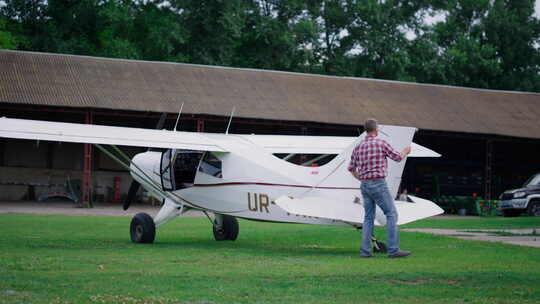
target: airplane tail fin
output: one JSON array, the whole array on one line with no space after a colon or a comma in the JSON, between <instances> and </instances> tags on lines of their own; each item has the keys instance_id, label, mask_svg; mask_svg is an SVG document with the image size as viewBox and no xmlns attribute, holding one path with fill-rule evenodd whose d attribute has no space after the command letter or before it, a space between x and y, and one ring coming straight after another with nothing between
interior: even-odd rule
<instances>
[{"instance_id":1,"label":"airplane tail fin","mask_svg":"<svg viewBox=\"0 0 540 304\"><path fill-rule=\"evenodd\" d=\"M358 143L365 138L365 132L324 167L326 171L317 184L303 195L295 198L284 196L274 200L277 205L292 214L336 220L358 225L362 224L364 212L359 188L360 182L354 178L347 168L349 164L352 152ZM380 126L379 137L387 141L395 150L400 151L409 145L413 149L409 157L439 157L439 154L427 148L411 143L416 130L415 128L390 126ZM409 196L410 202L404 202L396 201L396 206L398 213L398 225L400 225L421 219L443 213L443 210L434 203L417 197ZM396 197L400 183L406 160L405 159L398 163L388 159L388 172L386 180L392 197ZM375 217L375 225L382 226L386 225L386 218L378 207ZM343 189L337 197L334 191L327 191L327 189Z\"/></svg>"},{"instance_id":2,"label":"airplane tail fin","mask_svg":"<svg viewBox=\"0 0 540 304\"><path fill-rule=\"evenodd\" d=\"M336 186L348 188L359 188L359 183L350 173L347 169L349 164L352 152L358 143L365 138L365 132L359 136L357 140L344 150L329 163L325 165L332 169L326 176L322 177L316 187L334 187ZM423 156L429 152L434 152L421 146L413 145L412 141L416 128L395 126L381 125L379 129L379 137L387 141L395 150L400 151L408 146L412 146L417 152ZM406 160L405 159L398 163L391 160L388 161L388 172L386 180L393 198L397 194ZM414 157L414 152L410 154Z\"/></svg>"}]
</instances>

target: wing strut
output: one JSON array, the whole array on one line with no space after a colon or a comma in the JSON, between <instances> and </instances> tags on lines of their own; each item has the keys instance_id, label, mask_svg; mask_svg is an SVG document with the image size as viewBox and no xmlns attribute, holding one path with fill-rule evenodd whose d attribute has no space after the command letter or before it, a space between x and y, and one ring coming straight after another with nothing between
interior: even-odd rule
<instances>
[{"instance_id":1,"label":"wing strut","mask_svg":"<svg viewBox=\"0 0 540 304\"><path fill-rule=\"evenodd\" d=\"M94 145L104 153L110 157L123 167L128 170L133 174L140 178L140 179L145 181L153 190L159 193L164 194L161 188L161 186L156 183L141 169L137 165L133 163L133 164L137 170L131 170L129 163L131 162L128 156L124 153L117 147L113 145L111 146L113 150L117 153L123 158L129 162L123 161L111 152L99 144ZM134 190L130 187L130 192ZM131 195L135 195L132 192ZM125 211L128 208L124 208Z\"/></svg>"}]
</instances>

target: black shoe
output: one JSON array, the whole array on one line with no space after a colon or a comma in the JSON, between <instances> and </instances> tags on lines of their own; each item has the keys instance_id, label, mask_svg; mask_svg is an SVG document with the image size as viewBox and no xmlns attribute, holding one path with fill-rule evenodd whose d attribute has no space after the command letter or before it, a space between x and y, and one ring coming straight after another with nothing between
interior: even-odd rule
<instances>
[{"instance_id":1,"label":"black shoe","mask_svg":"<svg viewBox=\"0 0 540 304\"><path fill-rule=\"evenodd\" d=\"M400 258L405 257L410 255L411 253L410 251L400 250L399 251L395 253L388 256L390 258Z\"/></svg>"}]
</instances>

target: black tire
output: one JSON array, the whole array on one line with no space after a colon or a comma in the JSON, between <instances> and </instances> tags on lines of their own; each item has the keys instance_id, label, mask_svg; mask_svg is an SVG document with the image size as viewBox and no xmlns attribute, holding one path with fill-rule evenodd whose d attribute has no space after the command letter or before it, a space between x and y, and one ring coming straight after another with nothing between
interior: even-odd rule
<instances>
[{"instance_id":1,"label":"black tire","mask_svg":"<svg viewBox=\"0 0 540 304\"><path fill-rule=\"evenodd\" d=\"M536 200L529 202L529 204L527 210L528 215L533 216L540 216L540 201Z\"/></svg>"},{"instance_id":2,"label":"black tire","mask_svg":"<svg viewBox=\"0 0 540 304\"><path fill-rule=\"evenodd\" d=\"M520 215L520 211L516 210L503 210L502 213L503 211L503 216L506 217L516 217Z\"/></svg>"},{"instance_id":3,"label":"black tire","mask_svg":"<svg viewBox=\"0 0 540 304\"><path fill-rule=\"evenodd\" d=\"M374 242L373 251L376 253L387 253L387 247L386 243L382 242L377 240L377 241Z\"/></svg>"},{"instance_id":4,"label":"black tire","mask_svg":"<svg viewBox=\"0 0 540 304\"><path fill-rule=\"evenodd\" d=\"M155 224L152 218L148 214L144 213L137 213L133 218L131 222L130 229L130 233L132 242L137 243L153 243L155 236Z\"/></svg>"},{"instance_id":5,"label":"black tire","mask_svg":"<svg viewBox=\"0 0 540 304\"><path fill-rule=\"evenodd\" d=\"M221 241L228 240L233 241L237 239L239 231L239 225L237 220L235 217L227 215L223 215L223 221L222 228L218 230L214 224L213 231L214 237L216 241Z\"/></svg>"}]
</instances>

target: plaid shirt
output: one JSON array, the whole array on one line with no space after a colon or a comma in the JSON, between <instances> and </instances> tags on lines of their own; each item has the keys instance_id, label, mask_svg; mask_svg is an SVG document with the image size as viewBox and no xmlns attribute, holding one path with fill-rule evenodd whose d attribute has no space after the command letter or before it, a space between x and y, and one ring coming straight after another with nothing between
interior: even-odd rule
<instances>
[{"instance_id":1,"label":"plaid shirt","mask_svg":"<svg viewBox=\"0 0 540 304\"><path fill-rule=\"evenodd\" d=\"M357 172L359 177L362 180L377 179L385 178L387 174L387 157L399 163L402 159L401 155L391 147L389 143L384 140L368 135L365 139L358 144L352 152L351 159L348 169L351 172Z\"/></svg>"}]
</instances>

